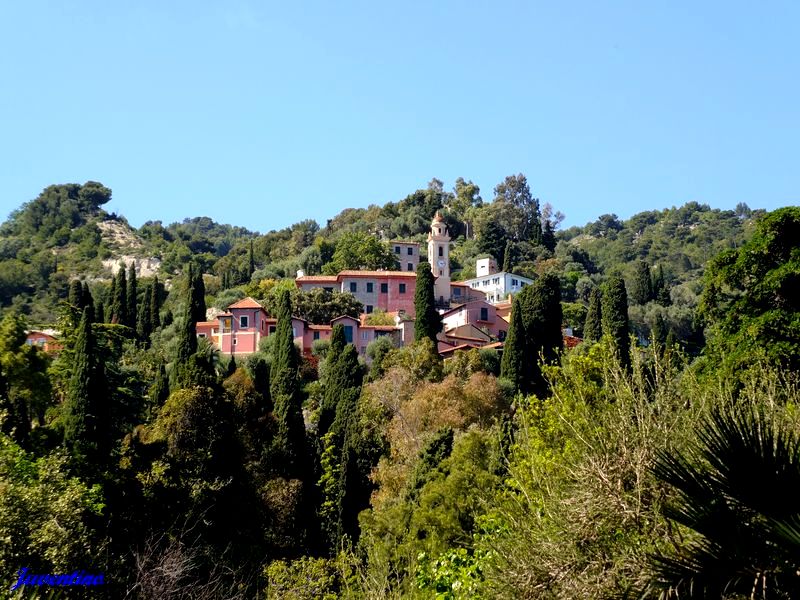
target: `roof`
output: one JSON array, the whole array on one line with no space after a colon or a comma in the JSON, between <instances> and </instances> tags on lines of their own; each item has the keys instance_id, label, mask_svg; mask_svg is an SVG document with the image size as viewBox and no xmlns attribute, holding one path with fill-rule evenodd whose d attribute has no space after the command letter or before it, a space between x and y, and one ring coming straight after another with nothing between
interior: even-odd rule
<instances>
[{"instance_id":1,"label":"roof","mask_svg":"<svg viewBox=\"0 0 800 600\"><path fill-rule=\"evenodd\" d=\"M200 321L195 323L196 326L208 326L212 327L218 325L218 321Z\"/></svg>"},{"instance_id":2,"label":"roof","mask_svg":"<svg viewBox=\"0 0 800 600\"><path fill-rule=\"evenodd\" d=\"M455 281L450 283L451 287L455 286L458 287L470 287L469 285L463 282L459 281Z\"/></svg>"},{"instance_id":3,"label":"roof","mask_svg":"<svg viewBox=\"0 0 800 600\"><path fill-rule=\"evenodd\" d=\"M380 331L380 330L387 331L394 331L397 327L393 325L362 325L360 329L366 329Z\"/></svg>"},{"instance_id":4,"label":"roof","mask_svg":"<svg viewBox=\"0 0 800 600\"><path fill-rule=\"evenodd\" d=\"M309 330L332 330L332 327L329 325L320 325L310 324L307 326Z\"/></svg>"},{"instance_id":5,"label":"roof","mask_svg":"<svg viewBox=\"0 0 800 600\"><path fill-rule=\"evenodd\" d=\"M343 319L349 319L360 323L359 319L351 317L352 316L346 315L342 315L340 316L335 318L331 320L331 323Z\"/></svg>"},{"instance_id":6,"label":"roof","mask_svg":"<svg viewBox=\"0 0 800 600\"><path fill-rule=\"evenodd\" d=\"M416 272L400 271L377 271L355 270L347 270L339 273L338 278L347 277L393 277L416 278Z\"/></svg>"},{"instance_id":7,"label":"roof","mask_svg":"<svg viewBox=\"0 0 800 600\"><path fill-rule=\"evenodd\" d=\"M470 299L465 302L447 310L441 314L443 317L452 313L458 312L464 309L468 309L470 305L477 303L481 303L486 305L489 307L496 308L492 304L482 299Z\"/></svg>"},{"instance_id":8,"label":"roof","mask_svg":"<svg viewBox=\"0 0 800 600\"><path fill-rule=\"evenodd\" d=\"M303 276L297 277L295 281L302 282L327 282L334 283L338 281L338 276L334 275L320 275L316 276L304 275Z\"/></svg>"},{"instance_id":9,"label":"roof","mask_svg":"<svg viewBox=\"0 0 800 600\"><path fill-rule=\"evenodd\" d=\"M433 222L443 222L444 220L440 212L437 210L433 218Z\"/></svg>"},{"instance_id":10,"label":"roof","mask_svg":"<svg viewBox=\"0 0 800 600\"><path fill-rule=\"evenodd\" d=\"M231 304L226 308L230 309L264 309L256 300L251 297L247 297L232 304Z\"/></svg>"},{"instance_id":11,"label":"roof","mask_svg":"<svg viewBox=\"0 0 800 600\"><path fill-rule=\"evenodd\" d=\"M421 243L419 242L407 240L391 240L387 243L392 244L417 245L418 247Z\"/></svg>"}]
</instances>

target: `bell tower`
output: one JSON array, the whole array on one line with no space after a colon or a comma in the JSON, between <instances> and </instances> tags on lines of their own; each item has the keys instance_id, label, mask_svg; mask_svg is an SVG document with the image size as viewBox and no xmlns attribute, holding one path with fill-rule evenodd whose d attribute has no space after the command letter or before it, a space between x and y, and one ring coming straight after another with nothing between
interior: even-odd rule
<instances>
[{"instance_id":1,"label":"bell tower","mask_svg":"<svg viewBox=\"0 0 800 600\"><path fill-rule=\"evenodd\" d=\"M431 230L428 236L428 261L435 279L434 288L434 294L436 301L448 302L450 298L450 274L449 247L450 237L442 215L437 211L431 223Z\"/></svg>"}]
</instances>

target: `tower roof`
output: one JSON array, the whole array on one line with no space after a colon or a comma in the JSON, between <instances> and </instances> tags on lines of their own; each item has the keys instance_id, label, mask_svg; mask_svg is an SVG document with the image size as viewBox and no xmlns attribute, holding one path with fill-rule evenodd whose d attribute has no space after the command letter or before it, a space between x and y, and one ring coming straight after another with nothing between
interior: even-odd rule
<instances>
[{"instance_id":1,"label":"tower roof","mask_svg":"<svg viewBox=\"0 0 800 600\"><path fill-rule=\"evenodd\" d=\"M441 215L440 211L437 210L433 218L433 223L442 222L444 222L443 216Z\"/></svg>"}]
</instances>

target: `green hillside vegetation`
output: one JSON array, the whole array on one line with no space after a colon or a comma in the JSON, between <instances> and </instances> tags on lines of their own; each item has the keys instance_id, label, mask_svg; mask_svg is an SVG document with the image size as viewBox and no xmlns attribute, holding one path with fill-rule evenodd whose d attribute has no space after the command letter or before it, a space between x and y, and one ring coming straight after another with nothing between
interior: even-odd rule
<instances>
[{"instance_id":1,"label":"green hillside vegetation","mask_svg":"<svg viewBox=\"0 0 800 600\"><path fill-rule=\"evenodd\" d=\"M112 192L98 183L53 186L12 214L0 233L0 580L13 582L20 567L38 573L103 572L107 583L98 598L488 598L793 598L800 591L796 490L800 477L800 325L800 209L720 211L698 204L639 214L624 222L609 214L583 227L560 230L561 215L534 197L523 175L501 181L488 202L473 183L459 179L451 192L436 180L397 203L343 211L321 227L311 220L263 235L200 218L165 227L153 220L137 230L102 209ZM293 281L297 268L310 274L389 266L388 238L423 240L435 211L441 211L453 235L453 267L463 279L474 273L475 258L492 254L506 269L535 279L515 299L505 350L475 349L442 361L432 341L441 323L431 309L433 284L424 267L418 272L416 342L398 349L385 337L367 348L368 365L338 326L305 357L293 343L289 314L324 321L339 313L358 314L362 308L351 295L298 291ZM278 319L278 328L253 355L232 360L196 334L195 321L247 295L255 297ZM50 356L25 341L26 328L56 326L64 348ZM562 324L587 338L575 348L563 347Z\"/></svg>"}]
</instances>

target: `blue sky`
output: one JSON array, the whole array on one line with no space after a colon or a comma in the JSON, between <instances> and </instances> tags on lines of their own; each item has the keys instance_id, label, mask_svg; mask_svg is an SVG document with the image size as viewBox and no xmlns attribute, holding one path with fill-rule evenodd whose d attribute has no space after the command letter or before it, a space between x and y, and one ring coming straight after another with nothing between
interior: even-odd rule
<instances>
[{"instance_id":1,"label":"blue sky","mask_svg":"<svg viewBox=\"0 0 800 600\"><path fill-rule=\"evenodd\" d=\"M798 2L294 2L10 1L0 2L0 213L3 217L51 183L100 181L114 190L108 209L124 214L136 227L150 218L168 222L198 215L264 232L310 217L322 223L344 208L399 200L437 176L450 189L458 176L475 181L488 201L495 185L510 173L525 172L535 195L567 214L565 225L581 224L609 211L626 218L638 211L696 201L731 209L739 202L770 209L800 202L800 47Z\"/></svg>"}]
</instances>

